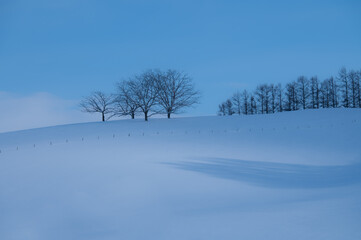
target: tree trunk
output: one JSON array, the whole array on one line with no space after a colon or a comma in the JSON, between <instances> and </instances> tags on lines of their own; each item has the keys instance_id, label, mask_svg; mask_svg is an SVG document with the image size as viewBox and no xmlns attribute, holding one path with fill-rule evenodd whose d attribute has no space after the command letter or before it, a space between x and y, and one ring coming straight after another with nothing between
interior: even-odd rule
<instances>
[{"instance_id":1,"label":"tree trunk","mask_svg":"<svg viewBox=\"0 0 361 240\"><path fill-rule=\"evenodd\" d=\"M169 111L167 114L168 119L170 119L170 117L171 113Z\"/></svg>"},{"instance_id":2,"label":"tree trunk","mask_svg":"<svg viewBox=\"0 0 361 240\"><path fill-rule=\"evenodd\" d=\"M360 81L359 79L358 86L358 96L359 108L361 108L361 86ZM361 78L361 72L359 77Z\"/></svg>"},{"instance_id":3,"label":"tree trunk","mask_svg":"<svg viewBox=\"0 0 361 240\"><path fill-rule=\"evenodd\" d=\"M145 112L144 113L145 121L148 121L148 111L147 111Z\"/></svg>"},{"instance_id":4,"label":"tree trunk","mask_svg":"<svg viewBox=\"0 0 361 240\"><path fill-rule=\"evenodd\" d=\"M133 111L131 114L131 118L134 119L135 117L135 113Z\"/></svg>"},{"instance_id":5,"label":"tree trunk","mask_svg":"<svg viewBox=\"0 0 361 240\"><path fill-rule=\"evenodd\" d=\"M102 120L104 123L105 119L105 115L106 114L102 113Z\"/></svg>"},{"instance_id":6,"label":"tree trunk","mask_svg":"<svg viewBox=\"0 0 361 240\"><path fill-rule=\"evenodd\" d=\"M346 81L345 86L345 107L348 108L349 106L348 91L348 86Z\"/></svg>"}]
</instances>

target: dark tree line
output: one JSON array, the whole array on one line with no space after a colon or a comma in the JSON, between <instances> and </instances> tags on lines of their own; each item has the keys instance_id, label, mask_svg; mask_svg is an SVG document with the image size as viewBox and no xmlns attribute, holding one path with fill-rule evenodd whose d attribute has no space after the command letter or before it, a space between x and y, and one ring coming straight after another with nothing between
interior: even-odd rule
<instances>
[{"instance_id":1,"label":"dark tree line","mask_svg":"<svg viewBox=\"0 0 361 240\"><path fill-rule=\"evenodd\" d=\"M107 95L101 92L94 92L88 97L84 98L80 105L83 111L91 113L97 112L102 114L102 122L114 116L129 116L133 119L140 113L144 115L145 122L148 118L156 114L167 114L168 119L173 114L182 112L185 108L190 107L199 102L200 94L195 88L191 77L185 73L174 70L168 70L164 72L159 70L149 70L116 84L116 93ZM108 114L108 118L104 117Z\"/></svg>"},{"instance_id":2,"label":"dark tree line","mask_svg":"<svg viewBox=\"0 0 361 240\"><path fill-rule=\"evenodd\" d=\"M283 87L279 84L259 84L253 92L249 92L246 90L236 92L228 99L219 105L218 115L246 114L266 114L287 111L294 111L302 109L335 108L341 107L350 108L361 108L361 71L356 71L352 70L348 71L344 67L340 69L336 78L332 77L326 79L322 81L318 80L317 75L310 78L301 75L296 81L288 83Z\"/></svg>"}]
</instances>

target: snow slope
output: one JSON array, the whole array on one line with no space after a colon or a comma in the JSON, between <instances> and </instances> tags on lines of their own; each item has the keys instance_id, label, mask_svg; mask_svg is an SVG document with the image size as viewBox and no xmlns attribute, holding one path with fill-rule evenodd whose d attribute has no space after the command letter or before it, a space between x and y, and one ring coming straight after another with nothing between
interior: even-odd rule
<instances>
[{"instance_id":1,"label":"snow slope","mask_svg":"<svg viewBox=\"0 0 361 240\"><path fill-rule=\"evenodd\" d=\"M361 109L328 109L291 112L270 115L165 119L151 119L148 123L141 120L129 120L59 126L0 134L0 239L190 239L361 239Z\"/></svg>"}]
</instances>

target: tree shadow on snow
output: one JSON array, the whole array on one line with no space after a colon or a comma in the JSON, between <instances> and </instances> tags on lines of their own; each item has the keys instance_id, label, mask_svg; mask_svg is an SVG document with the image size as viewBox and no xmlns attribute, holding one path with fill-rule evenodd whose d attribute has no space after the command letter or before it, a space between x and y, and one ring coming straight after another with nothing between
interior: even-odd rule
<instances>
[{"instance_id":1,"label":"tree shadow on snow","mask_svg":"<svg viewBox=\"0 0 361 240\"><path fill-rule=\"evenodd\" d=\"M361 164L337 166L319 166L279 163L252 161L233 159L210 158L195 162L165 163L180 169L202 173L210 176L238 181L245 182L265 187L284 188L322 188L343 186L361 182Z\"/></svg>"}]
</instances>

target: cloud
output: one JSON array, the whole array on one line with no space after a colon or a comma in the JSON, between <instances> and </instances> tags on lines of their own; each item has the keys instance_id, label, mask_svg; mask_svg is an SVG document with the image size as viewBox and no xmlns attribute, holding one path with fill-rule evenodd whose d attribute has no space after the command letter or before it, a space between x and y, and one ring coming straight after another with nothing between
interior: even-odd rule
<instances>
[{"instance_id":1,"label":"cloud","mask_svg":"<svg viewBox=\"0 0 361 240\"><path fill-rule=\"evenodd\" d=\"M78 106L79 101L62 99L48 93L37 93L26 96L22 96L5 92L0 92L0 111L1 115L0 120L0 132L5 132L12 131L56 125L75 123L82 122L99 121L99 116L91 114L82 113Z\"/></svg>"}]
</instances>

